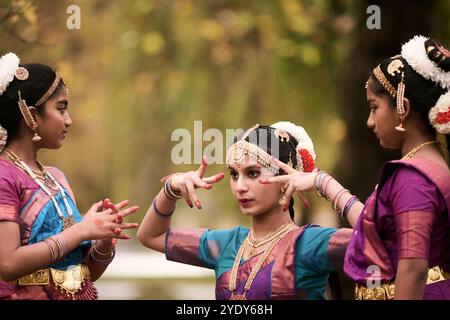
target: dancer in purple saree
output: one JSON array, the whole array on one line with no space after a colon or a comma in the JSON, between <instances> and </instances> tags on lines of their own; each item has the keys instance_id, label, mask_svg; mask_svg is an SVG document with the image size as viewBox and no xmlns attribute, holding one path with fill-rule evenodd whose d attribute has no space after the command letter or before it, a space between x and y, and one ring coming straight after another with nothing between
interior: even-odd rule
<instances>
[{"instance_id":1,"label":"dancer in purple saree","mask_svg":"<svg viewBox=\"0 0 450 320\"><path fill-rule=\"evenodd\" d=\"M0 57L0 299L23 300L64 300L68 299L81 300L97 300L97 292L93 284L103 273L114 258L115 252L114 244L117 239L129 239L128 235L121 233L123 229L136 228L137 224L123 223L123 217L137 211L137 206L123 209L129 201L123 201L113 208L106 208L101 202L95 203L83 218L77 208L74 195L64 174L56 168L44 166L37 159L38 149L59 149L72 123L68 110L68 92L62 79L51 67L40 64L19 64L19 58L13 52Z\"/></svg>"},{"instance_id":2,"label":"dancer in purple saree","mask_svg":"<svg viewBox=\"0 0 450 320\"><path fill-rule=\"evenodd\" d=\"M309 174L299 173L287 168L288 176L269 178L269 182L288 183L293 191L315 190L317 194L331 200L333 208L354 227L354 232L346 253L344 271L356 282L355 299L450 299L450 226L449 222L450 196L449 143L450 123L450 55L448 50L435 40L417 36L402 46L401 54L385 60L372 71L366 86L370 112L367 124L374 132L384 148L401 149L403 159L386 163L382 168L377 186L364 205L354 196L327 173L321 172Z\"/></svg>"},{"instance_id":3,"label":"dancer in purple saree","mask_svg":"<svg viewBox=\"0 0 450 320\"><path fill-rule=\"evenodd\" d=\"M165 186L155 198L138 232L139 239L145 246L165 253L168 260L209 268L215 270L216 280L216 298L223 300L268 299L325 299L325 289L330 276L338 267L342 267L345 249L351 235L351 229L343 229L339 230L311 225L298 227L293 221L293 201L285 199L286 187L282 185L264 185L259 183L260 179L283 174L279 167L272 165L271 156L277 156L291 168L295 167L304 172L311 172L314 168L314 152L312 143L303 128L287 122L283 122L270 126L256 126L250 129L234 144L229 148L227 159L231 190L244 215L251 217L252 229L240 226L226 230L171 228L170 216L175 211L175 200L184 196L189 206L201 209L201 204L194 191L195 186L211 190L212 184L222 179L223 174L202 178L207 165L205 159L198 171L175 174L165 180Z\"/></svg>"}]
</instances>

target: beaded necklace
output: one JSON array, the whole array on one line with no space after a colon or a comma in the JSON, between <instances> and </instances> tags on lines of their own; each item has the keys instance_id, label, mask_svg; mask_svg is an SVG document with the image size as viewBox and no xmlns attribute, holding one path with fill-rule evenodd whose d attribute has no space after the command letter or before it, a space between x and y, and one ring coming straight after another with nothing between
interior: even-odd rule
<instances>
[{"instance_id":1,"label":"beaded necklace","mask_svg":"<svg viewBox=\"0 0 450 320\"><path fill-rule=\"evenodd\" d=\"M265 250L260 258L252 270L245 284L243 294L235 294L234 292L237 287L237 276L238 270L246 245L247 241L243 241L240 247L234 262L231 272L229 284L229 289L231 293L230 300L246 300L246 294L249 290L256 276L262 265L269 255L277 243L288 233L296 227L295 223L290 223L283 226L278 235L273 238L269 246ZM248 235L246 239L250 238Z\"/></svg>"},{"instance_id":2,"label":"beaded necklace","mask_svg":"<svg viewBox=\"0 0 450 320\"><path fill-rule=\"evenodd\" d=\"M38 167L42 172L42 175L47 178L53 183L55 187L55 191L61 192L64 204L70 217L65 218L55 198L51 192L41 180L29 166L13 152L5 147L3 150L6 154L9 159L18 167L30 176L39 186L51 199L56 209L58 214L62 221L63 227L63 231L76 223L73 217L73 211L69 204L64 190L57 180L37 161Z\"/></svg>"}]
</instances>

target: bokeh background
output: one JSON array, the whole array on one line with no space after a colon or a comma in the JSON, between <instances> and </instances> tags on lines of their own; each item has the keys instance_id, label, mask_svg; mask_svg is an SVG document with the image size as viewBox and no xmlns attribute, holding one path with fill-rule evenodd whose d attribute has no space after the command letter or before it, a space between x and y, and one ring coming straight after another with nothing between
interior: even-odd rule
<instances>
[{"instance_id":1,"label":"bokeh background","mask_svg":"<svg viewBox=\"0 0 450 320\"><path fill-rule=\"evenodd\" d=\"M366 124L368 113L364 85L370 70L383 58L399 53L401 45L417 33L430 36L450 45L450 2L433 0L385 1L353 0L85 0L0 1L0 55L12 51L18 54L22 62L39 62L53 66L64 78L70 91L70 112L74 122L62 150L42 151L39 156L45 164L57 166L65 172L75 192L80 211L85 212L94 201L107 197L116 201L127 199L141 206L140 212L128 220L139 222L161 186L160 178L172 172L196 169L196 165L175 165L171 159L171 150L177 143L170 140L174 129L185 128L194 136L194 121L202 121L203 132L213 127L221 130L252 127L255 123L269 124L283 119L303 125L315 143L318 167L331 173L362 199L368 196L376 183L378 169L383 162L399 156L398 152L382 150ZM119 243L117 257L97 285L102 299L214 299L213 271L167 262L163 255L144 248L134 239ZM204 209L200 211L190 209L183 203L179 203L173 225L215 228L228 228L238 224L249 225L232 198L227 179L210 191L199 191ZM325 201L310 194L311 206L308 210L296 205L296 217L298 224L315 222L326 226L345 226ZM81 14L81 29L70 30L66 24L72 13L66 10L71 5L77 5ZM366 12L370 4L380 7L380 29L369 29L366 24L374 12ZM208 170L212 174L225 170L222 164L212 164ZM212 142L204 141L191 148L204 148Z\"/></svg>"}]
</instances>

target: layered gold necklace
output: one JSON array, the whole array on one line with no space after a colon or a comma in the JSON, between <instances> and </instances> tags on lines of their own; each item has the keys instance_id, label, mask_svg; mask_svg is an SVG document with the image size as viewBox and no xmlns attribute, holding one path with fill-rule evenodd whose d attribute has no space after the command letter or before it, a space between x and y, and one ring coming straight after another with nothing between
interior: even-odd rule
<instances>
[{"instance_id":1,"label":"layered gold necklace","mask_svg":"<svg viewBox=\"0 0 450 320\"><path fill-rule=\"evenodd\" d=\"M408 159L413 158L414 155L425 146L430 144L434 144L436 142L434 141L428 141L423 143L422 143L418 145L415 147L404 156L403 155L402 159Z\"/></svg>"},{"instance_id":2,"label":"layered gold necklace","mask_svg":"<svg viewBox=\"0 0 450 320\"><path fill-rule=\"evenodd\" d=\"M256 254L257 253L257 249L270 242L276 237L278 236L285 231L286 225L287 224L283 224L277 229L274 232L267 235L262 238L258 239L255 238L253 229L249 232L249 236L246 239L247 244L251 246L252 247L249 252L250 257Z\"/></svg>"},{"instance_id":3,"label":"layered gold necklace","mask_svg":"<svg viewBox=\"0 0 450 320\"><path fill-rule=\"evenodd\" d=\"M231 272L229 284L229 289L231 293L230 300L246 300L246 294L249 290L256 276L262 265L269 255L277 243L288 233L297 226L293 223L284 224L273 233L259 240L255 240L253 236L252 230L247 237L242 243L240 247L234 262ZM237 286L237 277L238 269L244 253L247 244L252 244L252 240L253 242L257 241L257 247L261 246L264 244L269 243L269 245L264 251L252 270L244 286L244 290L243 294L235 294Z\"/></svg>"},{"instance_id":4,"label":"layered gold necklace","mask_svg":"<svg viewBox=\"0 0 450 320\"><path fill-rule=\"evenodd\" d=\"M69 204L64 190L57 180L46 170L38 160L37 165L40 171L33 170L21 159L15 153L8 149L4 147L3 151L10 160L19 168L32 178L39 186L51 199L56 209L58 214L62 221L63 229L64 230L76 223L73 217L73 211ZM52 193L48 188L61 193L63 200L65 206L70 217L64 217L56 199Z\"/></svg>"}]
</instances>

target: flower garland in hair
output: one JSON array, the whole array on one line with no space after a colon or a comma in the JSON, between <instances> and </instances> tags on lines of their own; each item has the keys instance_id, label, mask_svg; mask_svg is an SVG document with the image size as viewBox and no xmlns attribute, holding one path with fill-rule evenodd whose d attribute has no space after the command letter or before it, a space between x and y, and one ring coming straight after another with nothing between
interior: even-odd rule
<instances>
[{"instance_id":1,"label":"flower garland in hair","mask_svg":"<svg viewBox=\"0 0 450 320\"><path fill-rule=\"evenodd\" d=\"M401 55L414 70L425 78L430 80L440 85L444 89L450 89L450 72L446 72L439 67L428 57L425 46L425 42L429 39L425 37L420 35L410 40L402 46Z\"/></svg>"},{"instance_id":2,"label":"flower garland in hair","mask_svg":"<svg viewBox=\"0 0 450 320\"><path fill-rule=\"evenodd\" d=\"M8 134L6 129L4 129L0 124L0 153L2 152L7 142Z\"/></svg>"},{"instance_id":3,"label":"flower garland in hair","mask_svg":"<svg viewBox=\"0 0 450 320\"><path fill-rule=\"evenodd\" d=\"M0 96L4 93L9 85L13 80L17 70L19 67L20 60L16 54L10 52L0 58Z\"/></svg>"},{"instance_id":4,"label":"flower garland in hair","mask_svg":"<svg viewBox=\"0 0 450 320\"><path fill-rule=\"evenodd\" d=\"M436 130L438 132L444 134L450 134L450 91L447 91L445 94L441 95L437 102L435 106L430 109L429 114L429 118L430 122Z\"/></svg>"},{"instance_id":5,"label":"flower garland in hair","mask_svg":"<svg viewBox=\"0 0 450 320\"><path fill-rule=\"evenodd\" d=\"M271 127L278 129L281 129L287 132L292 136L298 141L296 148L296 154L298 166L300 171L305 172L311 172L315 169L315 164L316 154L314 150L314 146L312 140L306 132L303 127L295 125L296 124L286 121L283 121L272 124Z\"/></svg>"}]
</instances>

